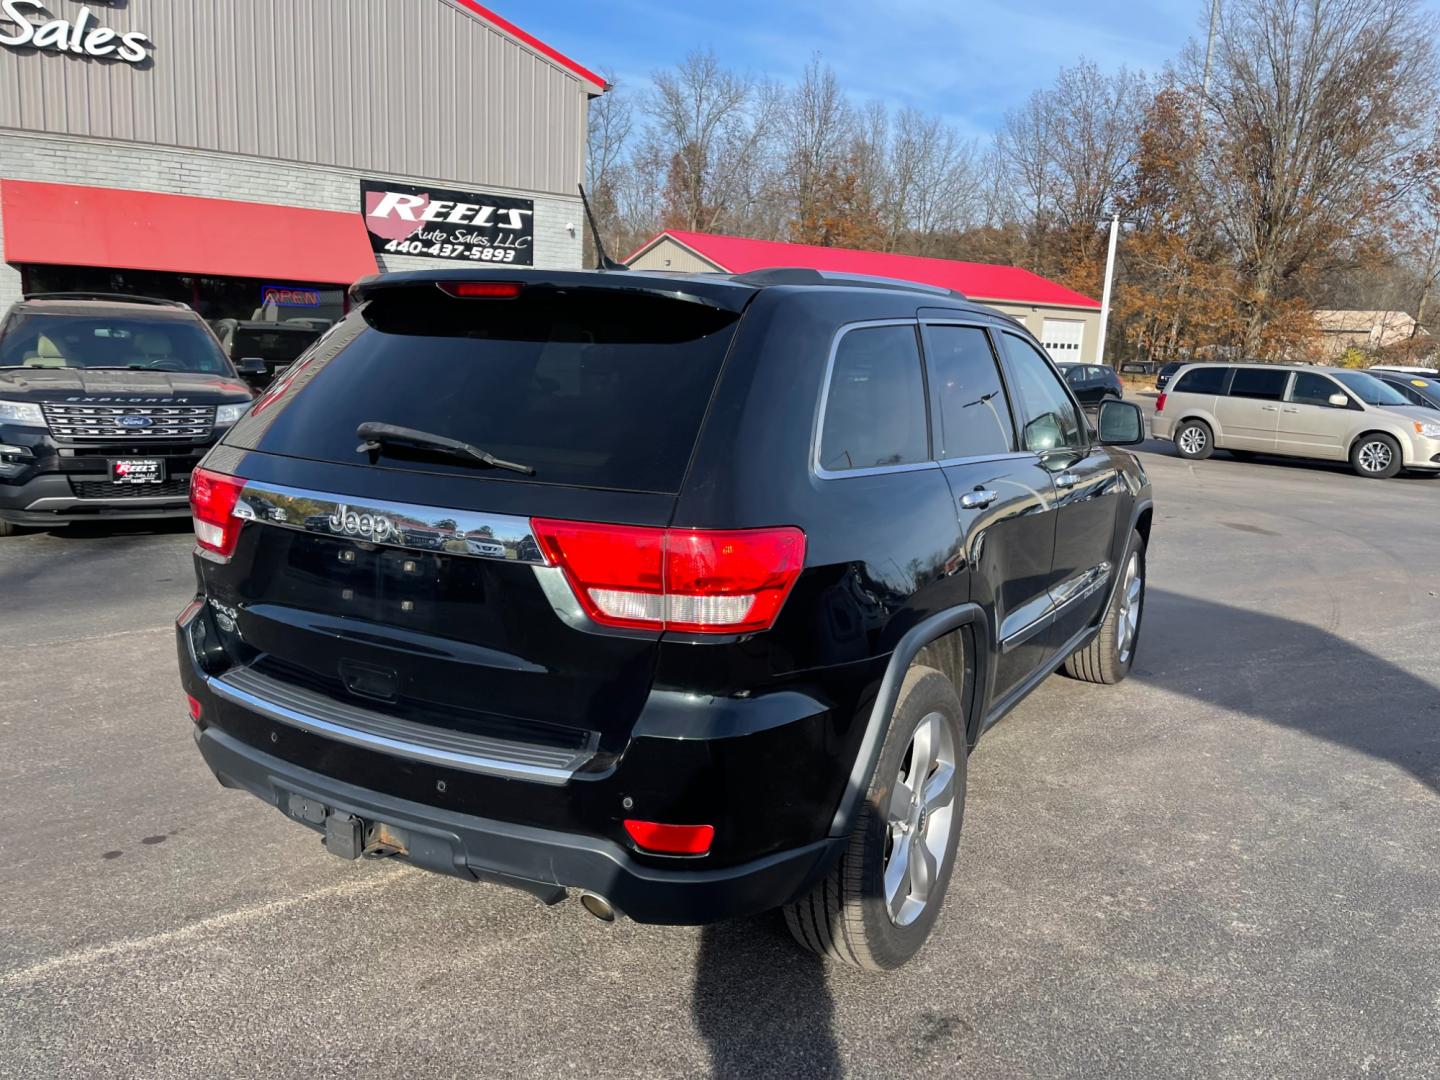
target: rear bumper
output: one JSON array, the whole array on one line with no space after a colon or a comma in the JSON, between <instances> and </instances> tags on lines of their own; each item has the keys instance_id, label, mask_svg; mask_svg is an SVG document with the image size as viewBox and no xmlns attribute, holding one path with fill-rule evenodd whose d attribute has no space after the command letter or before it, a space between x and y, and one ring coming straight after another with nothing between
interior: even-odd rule
<instances>
[{"instance_id":1,"label":"rear bumper","mask_svg":"<svg viewBox=\"0 0 1440 1080\"><path fill-rule=\"evenodd\" d=\"M570 888L594 892L606 898L621 913L637 921L662 924L698 924L755 914L776 907L805 892L830 866L845 838L828 839L735 866L712 870L664 870L640 864L623 849L610 841L453 812L346 784L261 752L216 728L196 729L195 739L205 761L222 785L249 791L300 823L323 832L325 813L352 815L368 826L383 824L403 840L405 860L430 870L472 880L481 880L519 888L553 904Z\"/></svg>"}]
</instances>

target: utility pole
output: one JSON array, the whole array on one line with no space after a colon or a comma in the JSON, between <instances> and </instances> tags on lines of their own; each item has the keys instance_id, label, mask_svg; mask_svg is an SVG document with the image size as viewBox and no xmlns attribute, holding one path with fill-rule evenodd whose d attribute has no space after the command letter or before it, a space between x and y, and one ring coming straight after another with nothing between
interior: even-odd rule
<instances>
[{"instance_id":1,"label":"utility pole","mask_svg":"<svg viewBox=\"0 0 1440 1080\"><path fill-rule=\"evenodd\" d=\"M1117 210L1112 216L1102 297L1102 307L1099 328L1099 340L1095 363L1101 366L1104 362L1105 350L1111 299L1113 276L1120 217Z\"/></svg>"},{"instance_id":2,"label":"utility pole","mask_svg":"<svg viewBox=\"0 0 1440 1080\"><path fill-rule=\"evenodd\" d=\"M1211 0L1208 34L1202 81L1202 91L1201 95L1202 107L1204 101L1208 99L1208 92L1212 63L1213 47L1220 4L1220 0Z\"/></svg>"}]
</instances>

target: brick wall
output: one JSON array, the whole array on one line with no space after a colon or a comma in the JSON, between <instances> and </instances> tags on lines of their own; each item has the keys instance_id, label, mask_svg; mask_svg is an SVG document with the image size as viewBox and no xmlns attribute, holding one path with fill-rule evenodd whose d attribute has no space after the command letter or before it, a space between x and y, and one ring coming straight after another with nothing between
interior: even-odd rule
<instances>
[{"instance_id":1,"label":"brick wall","mask_svg":"<svg viewBox=\"0 0 1440 1080\"><path fill-rule=\"evenodd\" d=\"M0 178L144 190L359 213L359 180L364 176L422 184L432 181L423 177L377 177L351 170L294 164L252 157L0 130ZM565 198L487 186L484 191L535 199L535 266L543 268L579 268L584 215L578 198ZM455 261L377 254L381 271L466 265ZM0 262L0 313L20 296L20 274L15 268ZM3 241L3 223L0 219L0 245Z\"/></svg>"}]
</instances>

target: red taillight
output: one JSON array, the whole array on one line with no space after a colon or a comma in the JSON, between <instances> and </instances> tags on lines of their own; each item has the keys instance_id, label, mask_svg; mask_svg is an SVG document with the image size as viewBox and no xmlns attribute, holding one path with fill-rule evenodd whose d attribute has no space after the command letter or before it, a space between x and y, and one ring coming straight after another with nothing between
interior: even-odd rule
<instances>
[{"instance_id":1,"label":"red taillight","mask_svg":"<svg viewBox=\"0 0 1440 1080\"><path fill-rule=\"evenodd\" d=\"M657 853L679 855L698 855L707 853L713 841L714 827L710 825L676 825L626 819L623 826L640 849Z\"/></svg>"},{"instance_id":2,"label":"red taillight","mask_svg":"<svg viewBox=\"0 0 1440 1080\"><path fill-rule=\"evenodd\" d=\"M202 705L196 698L186 693L189 711L192 721L199 721L202 714Z\"/></svg>"},{"instance_id":3,"label":"red taillight","mask_svg":"<svg viewBox=\"0 0 1440 1080\"><path fill-rule=\"evenodd\" d=\"M522 287L520 283L514 282L456 282L444 281L438 283L439 288L448 295L458 298L477 298L510 299L518 296Z\"/></svg>"},{"instance_id":4,"label":"red taillight","mask_svg":"<svg viewBox=\"0 0 1440 1080\"><path fill-rule=\"evenodd\" d=\"M232 514L244 485L244 481L231 476L197 468L192 472L190 482L190 500L193 524L197 542L200 547L226 558L233 554L243 521Z\"/></svg>"},{"instance_id":5,"label":"red taillight","mask_svg":"<svg viewBox=\"0 0 1440 1080\"><path fill-rule=\"evenodd\" d=\"M1162 412L1166 401L1167 394L1163 392L1157 397L1155 410L1157 414Z\"/></svg>"},{"instance_id":6,"label":"red taillight","mask_svg":"<svg viewBox=\"0 0 1440 1080\"><path fill-rule=\"evenodd\" d=\"M561 567L578 600L592 619L606 625L705 633L755 632L772 626L804 564L805 538L801 530L791 527L723 531L654 528L536 519L531 524L546 559Z\"/></svg>"}]
</instances>

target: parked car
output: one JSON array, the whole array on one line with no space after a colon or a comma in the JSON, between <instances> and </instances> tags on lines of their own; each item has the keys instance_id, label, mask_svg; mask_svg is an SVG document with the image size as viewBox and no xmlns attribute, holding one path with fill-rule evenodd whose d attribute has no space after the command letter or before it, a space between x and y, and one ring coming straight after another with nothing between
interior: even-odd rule
<instances>
[{"instance_id":1,"label":"parked car","mask_svg":"<svg viewBox=\"0 0 1440 1080\"><path fill-rule=\"evenodd\" d=\"M1176 362L1165 363L1159 370L1156 377L1156 389L1163 392L1166 388L1170 380L1177 371L1185 366L1185 362Z\"/></svg>"},{"instance_id":2,"label":"parked car","mask_svg":"<svg viewBox=\"0 0 1440 1080\"><path fill-rule=\"evenodd\" d=\"M325 326L297 320L281 322L222 319L215 322L215 330L228 356L235 362L247 361L247 379L256 390L262 389L324 334Z\"/></svg>"},{"instance_id":3,"label":"parked car","mask_svg":"<svg viewBox=\"0 0 1440 1080\"><path fill-rule=\"evenodd\" d=\"M1440 378L1411 374L1396 373L1386 370L1368 369L1368 373L1400 392L1410 403L1431 409L1440 410Z\"/></svg>"},{"instance_id":4,"label":"parked car","mask_svg":"<svg viewBox=\"0 0 1440 1080\"><path fill-rule=\"evenodd\" d=\"M1148 361L1132 360L1122 362L1119 369L1122 374L1138 376L1151 376L1157 374L1159 366L1155 361Z\"/></svg>"},{"instance_id":5,"label":"parked car","mask_svg":"<svg viewBox=\"0 0 1440 1080\"><path fill-rule=\"evenodd\" d=\"M356 284L353 310L331 339L274 384L208 458L192 490L199 590L176 623L180 669L201 754L224 785L246 789L322 835L331 854L399 857L434 871L514 885L553 903L575 888L591 914L673 924L702 923L781 907L804 946L864 968L895 968L929 935L952 872L965 801L967 753L979 735L1059 666L1083 681L1118 683L1131 668L1141 627L1152 497L1142 467L1123 449L1144 434L1136 405L1105 401L1092 439L1079 407L1036 340L1007 317L946 291L788 269L737 276L498 270L398 272ZM450 537L439 550L413 538L426 527ZM257 494L282 512L255 513Z\"/></svg>"},{"instance_id":6,"label":"parked car","mask_svg":"<svg viewBox=\"0 0 1440 1080\"><path fill-rule=\"evenodd\" d=\"M194 465L253 398L203 319L181 302L91 293L34 294L11 306L0 328L0 536L9 536L23 526L47 527L102 518L150 518L188 514L188 483Z\"/></svg>"},{"instance_id":7,"label":"parked car","mask_svg":"<svg viewBox=\"0 0 1440 1080\"><path fill-rule=\"evenodd\" d=\"M1440 371L1433 367L1401 365L1378 365L1365 370L1373 374L1410 374L1433 378L1440 378Z\"/></svg>"},{"instance_id":8,"label":"parked car","mask_svg":"<svg viewBox=\"0 0 1440 1080\"><path fill-rule=\"evenodd\" d=\"M1124 386L1115 370L1109 366L1073 363L1057 363L1056 366L1081 404L1087 407L1096 407L1106 400L1122 400L1124 393Z\"/></svg>"},{"instance_id":9,"label":"parked car","mask_svg":"<svg viewBox=\"0 0 1440 1080\"><path fill-rule=\"evenodd\" d=\"M1187 366L1175 375L1172 389L1157 399L1153 428L1155 438L1172 438L1181 457L1205 459L1218 447L1241 459L1260 453L1349 462L1360 476L1390 478L1404 468L1430 473L1440 472L1440 420L1431 409L1412 404L1404 395L1375 376L1354 370L1256 364Z\"/></svg>"}]
</instances>

